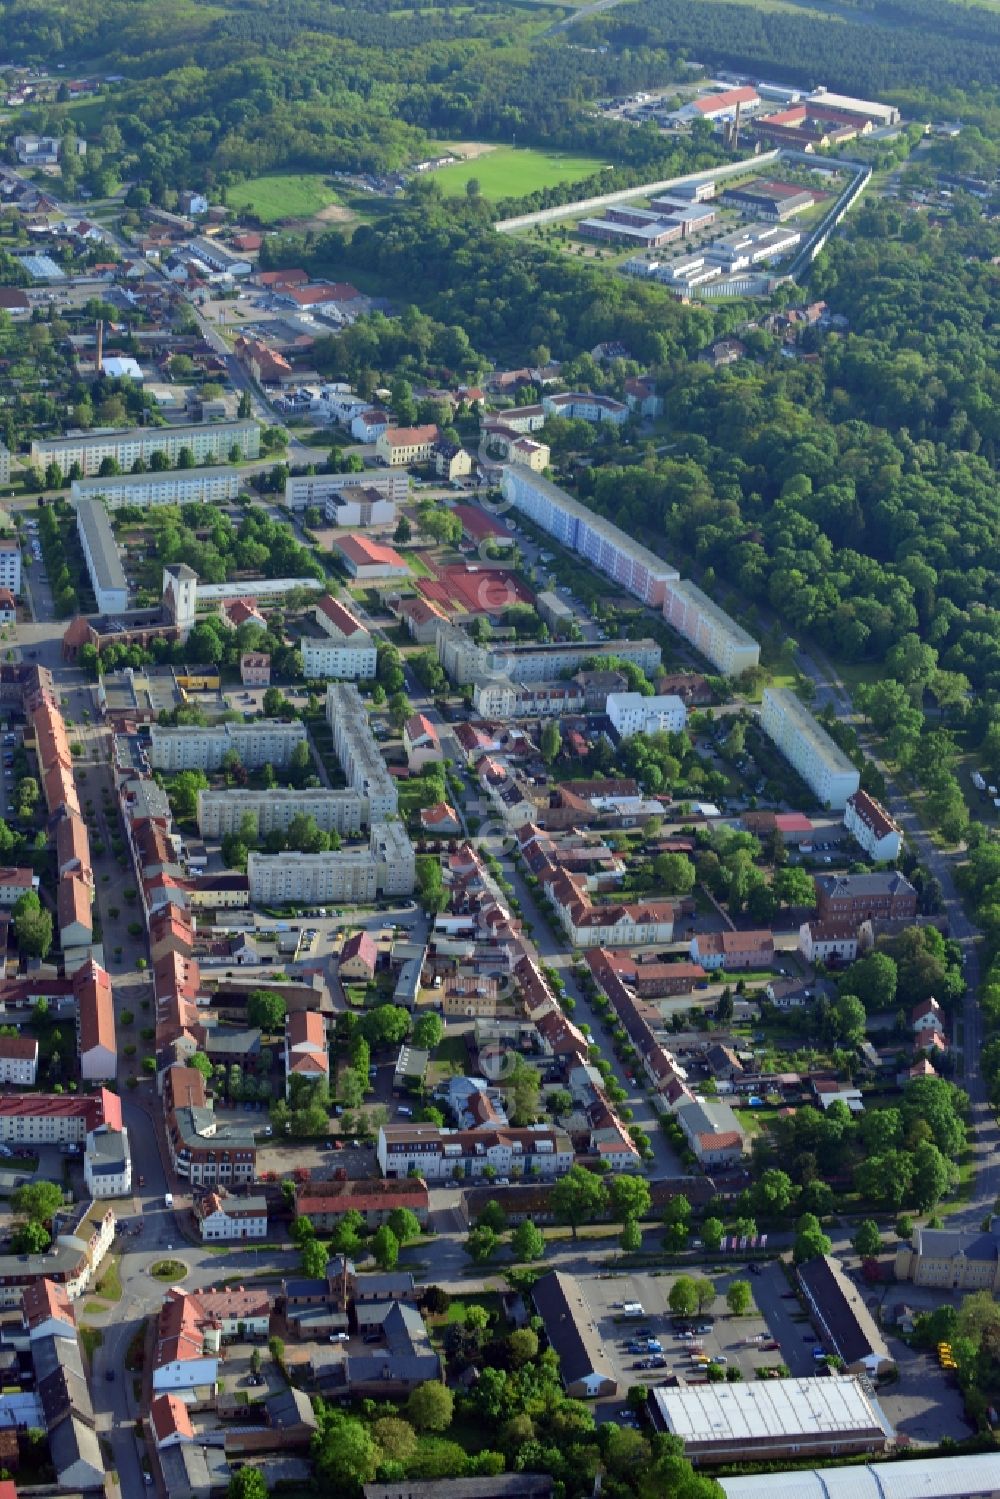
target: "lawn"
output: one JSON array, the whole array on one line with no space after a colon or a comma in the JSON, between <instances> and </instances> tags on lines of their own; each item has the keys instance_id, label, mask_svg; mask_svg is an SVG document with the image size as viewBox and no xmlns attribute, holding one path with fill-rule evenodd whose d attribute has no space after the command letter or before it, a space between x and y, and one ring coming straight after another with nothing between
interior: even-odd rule
<instances>
[{"instance_id":1,"label":"lawn","mask_svg":"<svg viewBox=\"0 0 1000 1499\"><path fill-rule=\"evenodd\" d=\"M482 197L493 200L508 197L519 197L549 186L581 180L600 170L606 165L597 158L508 147L500 147L476 158L456 163L435 171L433 177L445 195L455 196L465 191L466 185L472 179L478 180Z\"/></svg>"},{"instance_id":2,"label":"lawn","mask_svg":"<svg viewBox=\"0 0 1000 1499\"><path fill-rule=\"evenodd\" d=\"M228 190L228 205L238 212L245 211L254 215L264 224L271 224L286 218L308 218L316 215L340 199L323 174L268 174L236 184Z\"/></svg>"}]
</instances>

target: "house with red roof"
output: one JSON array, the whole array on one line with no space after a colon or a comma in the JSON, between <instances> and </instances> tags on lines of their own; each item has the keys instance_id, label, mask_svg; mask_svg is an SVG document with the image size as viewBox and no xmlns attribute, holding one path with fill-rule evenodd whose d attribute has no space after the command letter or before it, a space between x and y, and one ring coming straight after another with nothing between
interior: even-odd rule
<instances>
[{"instance_id":1,"label":"house with red roof","mask_svg":"<svg viewBox=\"0 0 1000 1499\"><path fill-rule=\"evenodd\" d=\"M409 565L392 547L377 543L361 535L353 533L335 539L334 546L340 553L349 574L354 578L361 580L408 577L410 573Z\"/></svg>"},{"instance_id":2,"label":"house with red roof","mask_svg":"<svg viewBox=\"0 0 1000 1499\"><path fill-rule=\"evenodd\" d=\"M74 989L77 1005L77 1032L81 1078L90 1081L109 1081L115 1077L117 1068L117 1045L111 981L108 972L91 958L73 975Z\"/></svg>"},{"instance_id":3,"label":"house with red roof","mask_svg":"<svg viewBox=\"0 0 1000 1499\"><path fill-rule=\"evenodd\" d=\"M314 614L317 625L331 638L339 642L362 646L371 642L368 630L340 600L334 599L330 594L324 594L315 605Z\"/></svg>"},{"instance_id":4,"label":"house with red roof","mask_svg":"<svg viewBox=\"0 0 1000 1499\"><path fill-rule=\"evenodd\" d=\"M329 1080L329 1057L324 1019L317 1011L302 1010L289 1013L286 1017L285 1044L286 1098L291 1096L292 1078L298 1077L309 1083Z\"/></svg>"},{"instance_id":5,"label":"house with red roof","mask_svg":"<svg viewBox=\"0 0 1000 1499\"><path fill-rule=\"evenodd\" d=\"M436 728L425 715L417 713L411 716L404 725L402 739L410 771L421 771L425 765L439 762L443 757L439 736Z\"/></svg>"},{"instance_id":6,"label":"house with red roof","mask_svg":"<svg viewBox=\"0 0 1000 1499\"><path fill-rule=\"evenodd\" d=\"M446 802L439 802L430 807L422 809L420 816L421 826L426 834L452 836L460 833L462 829L458 814L452 806Z\"/></svg>"},{"instance_id":7,"label":"house with red roof","mask_svg":"<svg viewBox=\"0 0 1000 1499\"><path fill-rule=\"evenodd\" d=\"M0 1036L0 1083L31 1088L36 1083L39 1051L38 1038L24 1034L11 1036Z\"/></svg>"},{"instance_id":8,"label":"house with red roof","mask_svg":"<svg viewBox=\"0 0 1000 1499\"><path fill-rule=\"evenodd\" d=\"M157 1449L161 1450L184 1443L193 1442L195 1437L188 1404L178 1396L171 1393L161 1393L150 1404L150 1423Z\"/></svg>"},{"instance_id":9,"label":"house with red roof","mask_svg":"<svg viewBox=\"0 0 1000 1499\"><path fill-rule=\"evenodd\" d=\"M347 978L367 982L374 978L378 955L376 944L367 930L363 930L348 938L343 944L338 967L338 975L342 978Z\"/></svg>"},{"instance_id":10,"label":"house with red roof","mask_svg":"<svg viewBox=\"0 0 1000 1499\"><path fill-rule=\"evenodd\" d=\"M375 449L376 457L385 465L392 467L431 462L435 446L439 440L440 432L436 424L430 423L409 428L389 427L376 440Z\"/></svg>"},{"instance_id":11,"label":"house with red roof","mask_svg":"<svg viewBox=\"0 0 1000 1499\"><path fill-rule=\"evenodd\" d=\"M901 852L902 842L902 829L885 807L865 790L859 790L847 799L843 821L844 827L872 860L879 862L896 860Z\"/></svg>"}]
</instances>

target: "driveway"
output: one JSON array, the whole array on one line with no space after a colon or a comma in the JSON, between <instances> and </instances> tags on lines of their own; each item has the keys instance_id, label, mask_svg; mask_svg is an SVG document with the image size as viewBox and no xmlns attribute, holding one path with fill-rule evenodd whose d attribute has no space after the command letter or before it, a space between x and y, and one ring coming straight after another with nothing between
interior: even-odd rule
<instances>
[{"instance_id":1,"label":"driveway","mask_svg":"<svg viewBox=\"0 0 1000 1499\"><path fill-rule=\"evenodd\" d=\"M810 1320L794 1320L803 1316L802 1308L797 1297L790 1295L789 1284L779 1262L774 1261L762 1266L760 1275L751 1277L754 1298L771 1334L780 1343L782 1359L793 1377L810 1376L816 1372L811 1350L818 1342Z\"/></svg>"}]
</instances>

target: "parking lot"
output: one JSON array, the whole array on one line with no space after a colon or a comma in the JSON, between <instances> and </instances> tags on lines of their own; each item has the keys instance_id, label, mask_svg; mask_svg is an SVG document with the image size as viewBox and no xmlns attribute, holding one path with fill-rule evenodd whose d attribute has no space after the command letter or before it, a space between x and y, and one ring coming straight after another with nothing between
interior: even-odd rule
<instances>
[{"instance_id":1,"label":"parking lot","mask_svg":"<svg viewBox=\"0 0 1000 1499\"><path fill-rule=\"evenodd\" d=\"M667 1383L675 1377L703 1378L702 1369L692 1356L695 1352L725 1368L737 1368L745 1381L753 1380L759 1367L775 1367L784 1361L782 1349L763 1346L774 1338L762 1315L752 1314L739 1318L729 1315L724 1295L732 1279L749 1280L755 1291L762 1276L749 1275L743 1263L729 1272L716 1274L696 1270L689 1272L710 1279L716 1288L716 1299L703 1313L675 1321L667 1301L676 1276L651 1272L629 1272L621 1275L581 1277L583 1291L592 1310L592 1321L603 1341L605 1352L619 1380L619 1395L597 1403L597 1420L614 1419L631 1385ZM626 1303L641 1303L643 1316L627 1317L622 1309ZM803 1343L809 1365L813 1369L811 1350ZM648 1346L649 1340L660 1345L659 1349ZM692 1336L681 1336L684 1328Z\"/></svg>"}]
</instances>

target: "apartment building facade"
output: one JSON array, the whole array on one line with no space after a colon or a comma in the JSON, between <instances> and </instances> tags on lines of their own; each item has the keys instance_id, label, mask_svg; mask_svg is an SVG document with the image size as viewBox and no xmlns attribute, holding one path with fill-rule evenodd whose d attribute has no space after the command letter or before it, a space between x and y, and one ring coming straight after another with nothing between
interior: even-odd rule
<instances>
[{"instance_id":1,"label":"apartment building facade","mask_svg":"<svg viewBox=\"0 0 1000 1499\"><path fill-rule=\"evenodd\" d=\"M255 790L244 788L209 789L200 791L198 797L198 814L199 831L203 837L219 838L239 831L243 817L249 813L255 817L259 838L275 830L286 831L294 817L301 815L314 817L321 831L337 833L346 836L359 833L368 820L367 801L354 790L314 788Z\"/></svg>"},{"instance_id":2,"label":"apartment building facade","mask_svg":"<svg viewBox=\"0 0 1000 1499\"><path fill-rule=\"evenodd\" d=\"M308 636L301 640L304 677L310 679L366 680L375 678L377 662L377 652L374 643L358 644Z\"/></svg>"},{"instance_id":3,"label":"apartment building facade","mask_svg":"<svg viewBox=\"0 0 1000 1499\"><path fill-rule=\"evenodd\" d=\"M386 1179L408 1178L413 1170L426 1181L439 1181L480 1178L490 1169L497 1177L554 1179L568 1172L574 1161L573 1145L567 1133L558 1129L537 1130L514 1127L476 1130L443 1130L433 1125L414 1124L380 1126L375 1156Z\"/></svg>"},{"instance_id":4,"label":"apartment building facade","mask_svg":"<svg viewBox=\"0 0 1000 1499\"><path fill-rule=\"evenodd\" d=\"M239 449L241 460L257 459L260 454L260 425L252 419L224 422L118 430L93 433L79 433L59 438L33 439L30 451L31 464L43 470L53 462L66 474L76 462L86 477L97 476L105 459L113 459L126 474L140 458L148 463L155 454L163 454L173 468L185 449L192 455L195 466L210 460L218 464L226 462L234 445Z\"/></svg>"},{"instance_id":5,"label":"apartment building facade","mask_svg":"<svg viewBox=\"0 0 1000 1499\"><path fill-rule=\"evenodd\" d=\"M790 764L823 803L833 809L844 810L849 799L859 788L861 774L792 691L784 688L766 688L763 694L761 712L761 726Z\"/></svg>"},{"instance_id":6,"label":"apartment building facade","mask_svg":"<svg viewBox=\"0 0 1000 1499\"><path fill-rule=\"evenodd\" d=\"M150 764L155 770L178 771L190 769L211 770L219 769L227 752L233 749L246 769L259 768L269 763L279 769L287 766L297 745L308 742L307 732L302 722L261 719L246 723L226 723L210 727L188 725L168 727L153 723L151 730Z\"/></svg>"},{"instance_id":7,"label":"apartment building facade","mask_svg":"<svg viewBox=\"0 0 1000 1499\"><path fill-rule=\"evenodd\" d=\"M336 512L339 503L354 504L354 491L363 489L377 494L384 505L393 507L367 521L349 522L358 524L394 523L396 506L405 502L409 489L409 477L405 472L367 471L361 473L329 475L321 474L290 477L286 480L284 496L286 505L296 511L314 505L324 509L331 504ZM335 518L328 513L327 519Z\"/></svg>"},{"instance_id":8,"label":"apartment building facade","mask_svg":"<svg viewBox=\"0 0 1000 1499\"><path fill-rule=\"evenodd\" d=\"M396 784L389 773L371 729L367 710L357 688L352 683L336 682L327 687L326 717L333 733L334 750L350 787L368 802L370 821L383 822L397 814L398 802Z\"/></svg>"},{"instance_id":9,"label":"apartment building facade","mask_svg":"<svg viewBox=\"0 0 1000 1499\"><path fill-rule=\"evenodd\" d=\"M126 505L146 507L194 503L213 504L225 503L238 498L241 486L240 471L232 467L214 466L205 468L74 480L71 486L71 497L74 504L87 500L100 499L111 511Z\"/></svg>"},{"instance_id":10,"label":"apartment building facade","mask_svg":"<svg viewBox=\"0 0 1000 1499\"><path fill-rule=\"evenodd\" d=\"M503 496L529 519L570 550L576 552L642 602L657 607L663 605L667 582L680 576L676 569L614 525L589 509L542 476L521 465L510 465L503 470L502 488Z\"/></svg>"},{"instance_id":11,"label":"apartment building facade","mask_svg":"<svg viewBox=\"0 0 1000 1499\"><path fill-rule=\"evenodd\" d=\"M477 678L505 678L516 684L556 683L563 674L575 671L592 658L615 657L631 661L649 675L659 669L662 656L660 647L651 639L597 643L578 643L562 642L514 646L477 645L460 625L445 620L437 625L435 640L439 661L452 682L460 686L473 683Z\"/></svg>"},{"instance_id":12,"label":"apartment building facade","mask_svg":"<svg viewBox=\"0 0 1000 1499\"><path fill-rule=\"evenodd\" d=\"M677 578L667 582L663 602L663 615L666 622L697 649L725 676L734 677L759 665L760 645L737 622L733 620L700 589L690 581Z\"/></svg>"},{"instance_id":13,"label":"apartment building facade","mask_svg":"<svg viewBox=\"0 0 1000 1499\"><path fill-rule=\"evenodd\" d=\"M586 421L595 424L606 423L616 426L622 426L629 417L629 408L624 404L610 397L584 392L567 392L556 394L543 394L541 404L546 415Z\"/></svg>"},{"instance_id":14,"label":"apartment building facade","mask_svg":"<svg viewBox=\"0 0 1000 1499\"><path fill-rule=\"evenodd\" d=\"M622 739L641 733L650 734L661 732L678 733L684 729L687 719L687 709L682 699L675 695L661 695L650 697L637 692L610 693L606 700L606 710L609 721Z\"/></svg>"},{"instance_id":15,"label":"apartment building facade","mask_svg":"<svg viewBox=\"0 0 1000 1499\"><path fill-rule=\"evenodd\" d=\"M375 446L376 457L383 463L391 467L396 467L429 462L433 455L434 446L439 438L439 430L436 424L426 424L421 426L407 428L389 427L377 438Z\"/></svg>"},{"instance_id":16,"label":"apartment building facade","mask_svg":"<svg viewBox=\"0 0 1000 1499\"><path fill-rule=\"evenodd\" d=\"M372 824L368 848L343 849L313 854L290 851L273 855L252 852L247 863L251 901L264 904L320 904L330 902L356 903L371 900L380 895L412 895L415 883L415 853L401 822Z\"/></svg>"},{"instance_id":17,"label":"apartment building facade","mask_svg":"<svg viewBox=\"0 0 1000 1499\"><path fill-rule=\"evenodd\" d=\"M20 596L22 583L21 570L21 548L16 538L5 537L0 539L0 587L8 589L15 597ZM0 477L0 483L8 482ZM0 473L2 473L2 463L0 463Z\"/></svg>"},{"instance_id":18,"label":"apartment building facade","mask_svg":"<svg viewBox=\"0 0 1000 1499\"><path fill-rule=\"evenodd\" d=\"M885 807L867 792L859 789L847 799L843 821L845 828L872 860L879 862L896 860L900 856L902 845L902 829Z\"/></svg>"}]
</instances>

